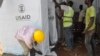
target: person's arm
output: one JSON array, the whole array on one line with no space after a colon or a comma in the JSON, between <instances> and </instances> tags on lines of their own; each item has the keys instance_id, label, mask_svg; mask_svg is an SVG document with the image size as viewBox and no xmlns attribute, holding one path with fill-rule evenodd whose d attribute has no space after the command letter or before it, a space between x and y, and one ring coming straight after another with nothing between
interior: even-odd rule
<instances>
[{"instance_id":1,"label":"person's arm","mask_svg":"<svg viewBox=\"0 0 100 56\"><path fill-rule=\"evenodd\" d=\"M53 1L55 4L55 6L58 6L58 4L56 0L53 0Z\"/></svg>"},{"instance_id":2,"label":"person's arm","mask_svg":"<svg viewBox=\"0 0 100 56\"><path fill-rule=\"evenodd\" d=\"M61 10L60 13L60 17L63 19L62 17L64 16L64 10Z\"/></svg>"},{"instance_id":3,"label":"person's arm","mask_svg":"<svg viewBox=\"0 0 100 56\"><path fill-rule=\"evenodd\" d=\"M94 22L94 17L92 17L91 16L90 21L87 28L86 29L87 32L92 26Z\"/></svg>"},{"instance_id":4,"label":"person's arm","mask_svg":"<svg viewBox=\"0 0 100 56\"><path fill-rule=\"evenodd\" d=\"M59 7L55 8L57 9L56 12L56 16L59 18L56 18L60 20L62 18L61 13L61 8Z\"/></svg>"}]
</instances>

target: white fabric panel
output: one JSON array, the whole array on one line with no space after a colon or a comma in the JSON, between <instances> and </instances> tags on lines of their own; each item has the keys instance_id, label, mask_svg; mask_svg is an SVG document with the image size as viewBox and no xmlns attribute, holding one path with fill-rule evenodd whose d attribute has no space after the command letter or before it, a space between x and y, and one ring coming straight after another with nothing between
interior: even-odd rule
<instances>
[{"instance_id":1,"label":"white fabric panel","mask_svg":"<svg viewBox=\"0 0 100 56\"><path fill-rule=\"evenodd\" d=\"M37 28L42 29L45 31L47 39L46 37L46 40L42 44L38 46L43 53L45 54L47 51L49 47L48 48L48 44L47 40L48 42L48 36L47 38L48 33L48 29L44 29L47 28L48 28L48 22L42 20L44 20L48 18L47 16L47 12L43 12L41 11L45 9L41 9L43 8L46 7L45 10L46 11L47 11L47 0L41 0L43 1L39 0L4 0L1 8L0 9L0 41L3 45L4 47L4 51L5 53L9 53L18 54L18 55L23 53L23 49L22 48L18 42L15 37L15 35L17 31L17 30L26 25L33 25ZM41 15L43 14L46 16ZM46 2L41 2L44 1ZM45 7L41 7L42 6L43 6Z\"/></svg>"}]
</instances>

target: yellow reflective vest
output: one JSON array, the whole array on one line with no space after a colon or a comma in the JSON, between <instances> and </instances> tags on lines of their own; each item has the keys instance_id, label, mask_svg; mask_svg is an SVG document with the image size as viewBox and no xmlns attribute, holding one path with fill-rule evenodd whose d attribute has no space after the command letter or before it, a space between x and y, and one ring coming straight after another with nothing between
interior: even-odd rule
<instances>
[{"instance_id":1,"label":"yellow reflective vest","mask_svg":"<svg viewBox=\"0 0 100 56\"><path fill-rule=\"evenodd\" d=\"M72 19L74 15L74 11L72 7L68 6L68 8L65 8L69 10L65 11L64 12L63 23L63 27L68 27L72 26L73 22L73 19Z\"/></svg>"}]
</instances>

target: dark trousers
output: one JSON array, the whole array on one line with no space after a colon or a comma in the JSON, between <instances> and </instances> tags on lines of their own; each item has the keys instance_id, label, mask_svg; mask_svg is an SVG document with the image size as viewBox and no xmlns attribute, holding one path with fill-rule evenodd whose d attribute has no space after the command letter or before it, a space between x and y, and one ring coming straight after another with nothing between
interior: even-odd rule
<instances>
[{"instance_id":1,"label":"dark trousers","mask_svg":"<svg viewBox=\"0 0 100 56\"><path fill-rule=\"evenodd\" d=\"M90 32L85 34L85 46L87 50L88 54L88 56L94 56L94 51L93 40L92 42L93 38L92 36L94 33L94 31L92 31Z\"/></svg>"},{"instance_id":2,"label":"dark trousers","mask_svg":"<svg viewBox=\"0 0 100 56\"><path fill-rule=\"evenodd\" d=\"M68 48L72 49L73 47L73 36L72 27L68 27L64 28L64 29L63 33L64 31L65 43L67 44L67 48Z\"/></svg>"}]
</instances>

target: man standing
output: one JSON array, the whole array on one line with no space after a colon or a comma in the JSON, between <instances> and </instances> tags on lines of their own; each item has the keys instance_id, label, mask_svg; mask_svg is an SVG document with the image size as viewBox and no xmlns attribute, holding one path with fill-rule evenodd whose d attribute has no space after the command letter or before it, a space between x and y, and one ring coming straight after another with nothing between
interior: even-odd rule
<instances>
[{"instance_id":1,"label":"man standing","mask_svg":"<svg viewBox=\"0 0 100 56\"><path fill-rule=\"evenodd\" d=\"M73 48L73 34L72 34L72 25L73 25L73 19L72 19L74 15L74 11L72 7L73 6L73 2L72 1L68 1L68 4L66 5L66 3L64 3L65 6L61 6L62 9L64 10L64 15L63 15L63 28L64 28L64 37L65 37L65 42L67 44L67 48L70 50ZM68 6L67 6L68 5ZM65 9L64 8L65 8Z\"/></svg>"},{"instance_id":2,"label":"man standing","mask_svg":"<svg viewBox=\"0 0 100 56\"><path fill-rule=\"evenodd\" d=\"M62 2L56 2L59 0L53 0L55 4L55 10L56 20L56 24L58 37L58 42L61 43L63 30L63 23L62 14L64 13L61 13L62 9L61 11L61 4L60 3Z\"/></svg>"},{"instance_id":3,"label":"man standing","mask_svg":"<svg viewBox=\"0 0 100 56\"><path fill-rule=\"evenodd\" d=\"M85 4L86 4L88 8L87 7L86 13L85 24L85 26L86 24L85 29L83 33L85 33L85 45L88 52L88 56L94 56L93 51L93 50L92 46L93 48L92 44L91 39L92 41L92 36L95 31L95 24L96 16L96 12L94 6L92 5L93 1L94 0L85 0Z\"/></svg>"},{"instance_id":4,"label":"man standing","mask_svg":"<svg viewBox=\"0 0 100 56\"><path fill-rule=\"evenodd\" d=\"M83 8L83 5L80 5L79 8L80 9L78 22L84 23L85 11Z\"/></svg>"}]
</instances>

